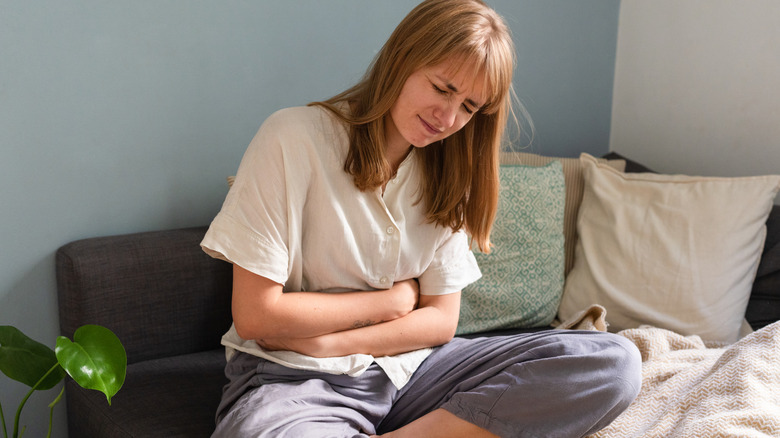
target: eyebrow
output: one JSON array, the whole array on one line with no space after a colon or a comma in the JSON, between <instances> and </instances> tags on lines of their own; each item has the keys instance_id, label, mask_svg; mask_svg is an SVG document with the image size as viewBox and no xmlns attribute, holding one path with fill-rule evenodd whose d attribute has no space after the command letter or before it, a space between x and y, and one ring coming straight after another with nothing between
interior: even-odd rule
<instances>
[{"instance_id":1,"label":"eyebrow","mask_svg":"<svg viewBox=\"0 0 780 438\"><path fill-rule=\"evenodd\" d=\"M445 85L447 89L448 89L454 93L458 93L459 91L456 86L455 86L446 79L440 76L436 75ZM477 102L470 98L466 98L465 101L475 108L475 110L479 110L483 105L478 104Z\"/></svg>"}]
</instances>

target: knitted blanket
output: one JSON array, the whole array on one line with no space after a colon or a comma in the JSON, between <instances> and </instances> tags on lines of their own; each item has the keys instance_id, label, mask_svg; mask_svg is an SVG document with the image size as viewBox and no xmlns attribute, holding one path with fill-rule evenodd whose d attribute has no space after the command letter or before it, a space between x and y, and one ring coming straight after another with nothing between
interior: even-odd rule
<instances>
[{"instance_id":1,"label":"knitted blanket","mask_svg":"<svg viewBox=\"0 0 780 438\"><path fill-rule=\"evenodd\" d=\"M633 341L641 351L643 360L643 384L640 394L633 404L607 428L592 436L593 438L640 437L780 437L780 321L747 336L736 343L724 348L709 348L696 336L685 337L666 330L646 327L621 331L619 334Z\"/></svg>"}]
</instances>

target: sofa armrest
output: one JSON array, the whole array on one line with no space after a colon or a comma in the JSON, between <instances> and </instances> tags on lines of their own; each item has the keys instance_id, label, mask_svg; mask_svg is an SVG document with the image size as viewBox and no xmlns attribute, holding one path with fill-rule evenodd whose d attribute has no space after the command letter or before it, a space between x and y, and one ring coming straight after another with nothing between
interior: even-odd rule
<instances>
[{"instance_id":1,"label":"sofa armrest","mask_svg":"<svg viewBox=\"0 0 780 438\"><path fill-rule=\"evenodd\" d=\"M206 231L205 227L141 233L118 236L99 237L72 242L60 248L56 255L56 269L61 333L70 337L78 327L85 324L98 324L108 327L121 339L127 351L129 363L158 358L191 353L218 348L221 335L229 328L231 321L230 306L232 283L231 265L211 258L201 250L199 243Z\"/></svg>"}]
</instances>

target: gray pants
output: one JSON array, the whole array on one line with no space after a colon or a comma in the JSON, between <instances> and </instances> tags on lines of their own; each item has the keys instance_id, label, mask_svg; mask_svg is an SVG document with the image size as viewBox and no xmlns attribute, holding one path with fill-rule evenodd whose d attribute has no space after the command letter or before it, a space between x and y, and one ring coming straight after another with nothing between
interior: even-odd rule
<instances>
[{"instance_id":1,"label":"gray pants","mask_svg":"<svg viewBox=\"0 0 780 438\"><path fill-rule=\"evenodd\" d=\"M438 408L442 408L501 437L581 437L595 432L606 426L630 404L639 392L641 381L641 360L637 348L623 337L606 333L586 331L545 331L510 336L469 339L458 338L438 348L423 362L407 385L398 391L375 363L359 377L295 370L246 354L238 354L227 364L226 373L229 378L217 416L218 426L212 437L238 438L249 437L363 437L370 434L392 431Z\"/></svg>"}]
</instances>

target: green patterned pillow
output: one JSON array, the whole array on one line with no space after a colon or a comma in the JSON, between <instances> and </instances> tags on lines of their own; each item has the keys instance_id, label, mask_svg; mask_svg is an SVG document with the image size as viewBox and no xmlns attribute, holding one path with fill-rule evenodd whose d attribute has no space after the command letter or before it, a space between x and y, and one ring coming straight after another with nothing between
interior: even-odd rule
<instances>
[{"instance_id":1,"label":"green patterned pillow","mask_svg":"<svg viewBox=\"0 0 780 438\"><path fill-rule=\"evenodd\" d=\"M457 335L499 329L540 327L550 325L557 313L563 289L565 257L563 227L565 196L565 185L562 164L558 161L553 161L544 167L522 166L501 166L500 173L501 184L498 210L491 237L494 246L490 254L474 253L484 277L463 290Z\"/></svg>"}]
</instances>

